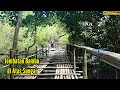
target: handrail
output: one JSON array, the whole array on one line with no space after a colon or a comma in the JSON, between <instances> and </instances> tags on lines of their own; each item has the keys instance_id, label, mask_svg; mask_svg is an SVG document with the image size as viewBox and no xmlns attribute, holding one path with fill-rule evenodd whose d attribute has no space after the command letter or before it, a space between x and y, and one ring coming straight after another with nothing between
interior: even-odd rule
<instances>
[{"instance_id":1,"label":"handrail","mask_svg":"<svg viewBox=\"0 0 120 90\"><path fill-rule=\"evenodd\" d=\"M9 55L9 53L0 53L0 55Z\"/></svg>"},{"instance_id":2,"label":"handrail","mask_svg":"<svg viewBox=\"0 0 120 90\"><path fill-rule=\"evenodd\" d=\"M6 65L1 67L0 66L0 70L3 68L5 68L9 66L10 65Z\"/></svg>"},{"instance_id":3,"label":"handrail","mask_svg":"<svg viewBox=\"0 0 120 90\"><path fill-rule=\"evenodd\" d=\"M45 52L40 49L41 50L34 51L36 52L28 53L20 53L20 52L16 54L14 54L15 56L20 55L29 55L25 58L29 58L40 54L45 54L47 52ZM0 53L0 55L10 55L10 53ZM0 67L0 69L4 68L9 66L10 65L7 65ZM39 52L39 53L38 54L38 52ZM37 53L37 54L36 55L36 53ZM31 56L31 54L32 54L32 55Z\"/></svg>"},{"instance_id":4,"label":"handrail","mask_svg":"<svg viewBox=\"0 0 120 90\"><path fill-rule=\"evenodd\" d=\"M120 69L120 54L118 53L107 51L100 51L98 55L97 56L101 58L102 61L106 63L111 65L112 66L117 68ZM85 51L89 51L88 52L96 55L96 52L99 50L89 47L76 45L74 44L69 44L71 45L78 48L85 49L87 50Z\"/></svg>"},{"instance_id":5,"label":"handrail","mask_svg":"<svg viewBox=\"0 0 120 90\"><path fill-rule=\"evenodd\" d=\"M13 54L15 55L28 55L36 53L41 51L40 55L41 54L46 52L43 51L42 53L41 49L35 52L27 53L18 52L17 54ZM10 53L0 53L0 55L10 55ZM23 52L25 52L24 50Z\"/></svg>"}]
</instances>

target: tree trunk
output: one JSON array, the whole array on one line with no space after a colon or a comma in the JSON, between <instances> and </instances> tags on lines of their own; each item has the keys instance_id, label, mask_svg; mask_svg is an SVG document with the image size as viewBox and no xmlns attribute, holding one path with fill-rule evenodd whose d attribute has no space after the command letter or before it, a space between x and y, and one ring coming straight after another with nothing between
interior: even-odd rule
<instances>
[{"instance_id":1,"label":"tree trunk","mask_svg":"<svg viewBox=\"0 0 120 90\"><path fill-rule=\"evenodd\" d=\"M16 57L13 55L17 52L17 48L18 38L19 30L22 23L22 11L18 11L18 18L17 23L15 29L14 37L13 42L13 46L11 50L10 48L10 55L11 53L10 58L13 59L11 58L17 58L17 55ZM10 74L10 79L14 79L14 74ZM14 66L14 64L10 64L10 65L11 70Z\"/></svg>"},{"instance_id":2,"label":"tree trunk","mask_svg":"<svg viewBox=\"0 0 120 90\"><path fill-rule=\"evenodd\" d=\"M36 34L37 26L35 22L35 30L34 37L34 41L32 45L28 47L28 54L30 49L30 48L34 46L36 43Z\"/></svg>"},{"instance_id":3,"label":"tree trunk","mask_svg":"<svg viewBox=\"0 0 120 90\"><path fill-rule=\"evenodd\" d=\"M18 37L20 27L22 23L22 11L18 11L18 18L17 23L15 29L14 37L13 44L13 49L17 49Z\"/></svg>"},{"instance_id":4,"label":"tree trunk","mask_svg":"<svg viewBox=\"0 0 120 90\"><path fill-rule=\"evenodd\" d=\"M35 30L34 35L34 41L32 45L28 47L28 54L29 52L31 47L33 47L36 43L36 38L37 26L37 16L36 18L35 16L35 21L34 25L35 29L34 32ZM35 15L36 16L36 12Z\"/></svg>"}]
</instances>

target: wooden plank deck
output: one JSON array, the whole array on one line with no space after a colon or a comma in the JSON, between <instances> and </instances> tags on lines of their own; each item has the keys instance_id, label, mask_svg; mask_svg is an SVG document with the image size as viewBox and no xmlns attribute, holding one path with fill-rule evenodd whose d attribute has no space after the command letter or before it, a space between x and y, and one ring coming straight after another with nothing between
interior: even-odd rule
<instances>
[{"instance_id":1,"label":"wooden plank deck","mask_svg":"<svg viewBox=\"0 0 120 90\"><path fill-rule=\"evenodd\" d=\"M74 69L71 68L74 68L70 65L72 64L57 64L56 67L57 65L56 74L61 74L59 75L55 75L55 79L78 79L76 72L75 73ZM67 69L62 69L65 68Z\"/></svg>"},{"instance_id":2,"label":"wooden plank deck","mask_svg":"<svg viewBox=\"0 0 120 90\"><path fill-rule=\"evenodd\" d=\"M83 77L81 75L82 71L78 72L75 71L71 63L67 58L65 55L65 52L61 52L56 50L56 51L51 53L50 56L51 59L47 60L44 61L46 62L41 62L41 64L31 66L28 68L36 68L38 69L38 73L34 75L20 75L15 78L16 79L36 79L39 75L41 79L43 78L41 77L46 78L50 76L52 76L52 78L57 79L78 79ZM74 68L78 68L80 67L76 67ZM46 70L47 72L44 71ZM50 69L50 73L49 71ZM52 70L52 74L51 72ZM56 72L53 72L54 71Z\"/></svg>"},{"instance_id":3,"label":"wooden plank deck","mask_svg":"<svg viewBox=\"0 0 120 90\"><path fill-rule=\"evenodd\" d=\"M47 63L44 65L37 65L29 66L29 68L38 68L37 73L38 74L40 74L44 69L42 68L45 68L49 62L45 62ZM13 79L36 79L38 77L36 76L31 76L33 75L29 76L31 75L28 75L24 76L18 76Z\"/></svg>"}]
</instances>

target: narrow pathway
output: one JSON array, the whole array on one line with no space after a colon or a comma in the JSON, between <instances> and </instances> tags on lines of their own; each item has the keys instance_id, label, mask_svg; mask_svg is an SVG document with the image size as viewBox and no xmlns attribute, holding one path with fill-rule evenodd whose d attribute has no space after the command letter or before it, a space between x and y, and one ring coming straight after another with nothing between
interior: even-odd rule
<instances>
[{"instance_id":1,"label":"narrow pathway","mask_svg":"<svg viewBox=\"0 0 120 90\"><path fill-rule=\"evenodd\" d=\"M44 62L41 62L40 65L36 65L30 66L28 67L34 68L32 67L36 68L40 68L38 70L38 72L36 76L33 75L33 76L28 75L24 76L18 76L14 78L17 79L82 79L83 77L81 74L81 72L77 73L75 72L78 72L74 70L73 67L65 54L65 50L61 48L51 48L49 52L49 54L47 58L50 58L48 59L44 59ZM80 67L75 67L78 68Z\"/></svg>"}]
</instances>

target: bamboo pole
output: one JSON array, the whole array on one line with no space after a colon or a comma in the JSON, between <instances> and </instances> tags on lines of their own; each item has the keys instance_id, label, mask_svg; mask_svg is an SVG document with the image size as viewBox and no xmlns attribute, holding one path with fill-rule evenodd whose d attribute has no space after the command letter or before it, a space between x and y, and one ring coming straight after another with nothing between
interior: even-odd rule
<instances>
[{"instance_id":1,"label":"bamboo pole","mask_svg":"<svg viewBox=\"0 0 120 90\"><path fill-rule=\"evenodd\" d=\"M75 54L75 46L74 48L74 69L76 72L76 68L75 67L76 67L76 63Z\"/></svg>"},{"instance_id":2,"label":"bamboo pole","mask_svg":"<svg viewBox=\"0 0 120 90\"><path fill-rule=\"evenodd\" d=\"M47 51L47 48L45 54L46 52L46 57L47 55L48 49Z\"/></svg>"},{"instance_id":3,"label":"bamboo pole","mask_svg":"<svg viewBox=\"0 0 120 90\"><path fill-rule=\"evenodd\" d=\"M83 79L88 79L87 72L87 55L86 48L84 52L84 56L83 67Z\"/></svg>"},{"instance_id":4,"label":"bamboo pole","mask_svg":"<svg viewBox=\"0 0 120 90\"><path fill-rule=\"evenodd\" d=\"M17 59L18 59L18 55L15 55L16 54L18 53L18 49L15 50L15 51L14 58ZM18 67L17 68L21 65L14 65L14 67Z\"/></svg>"},{"instance_id":5,"label":"bamboo pole","mask_svg":"<svg viewBox=\"0 0 120 90\"><path fill-rule=\"evenodd\" d=\"M10 59L14 58L15 50L11 49L10 50ZM10 79L14 79L14 74L10 74ZM12 71L12 69L14 66L14 64L10 64L11 71ZM11 72L11 73L12 73L13 72Z\"/></svg>"},{"instance_id":6,"label":"bamboo pole","mask_svg":"<svg viewBox=\"0 0 120 90\"><path fill-rule=\"evenodd\" d=\"M44 47L42 45L42 56L44 56L43 51L44 53L43 49Z\"/></svg>"},{"instance_id":7,"label":"bamboo pole","mask_svg":"<svg viewBox=\"0 0 120 90\"><path fill-rule=\"evenodd\" d=\"M36 54L35 58L37 59L37 46L35 49Z\"/></svg>"},{"instance_id":8,"label":"bamboo pole","mask_svg":"<svg viewBox=\"0 0 120 90\"><path fill-rule=\"evenodd\" d=\"M116 79L118 79L118 71L116 67Z\"/></svg>"},{"instance_id":9,"label":"bamboo pole","mask_svg":"<svg viewBox=\"0 0 120 90\"><path fill-rule=\"evenodd\" d=\"M70 54L70 62L72 58L71 52ZM71 45L69 45L69 50L71 51Z\"/></svg>"},{"instance_id":10,"label":"bamboo pole","mask_svg":"<svg viewBox=\"0 0 120 90\"><path fill-rule=\"evenodd\" d=\"M27 48L25 48L25 59L27 56Z\"/></svg>"}]
</instances>

